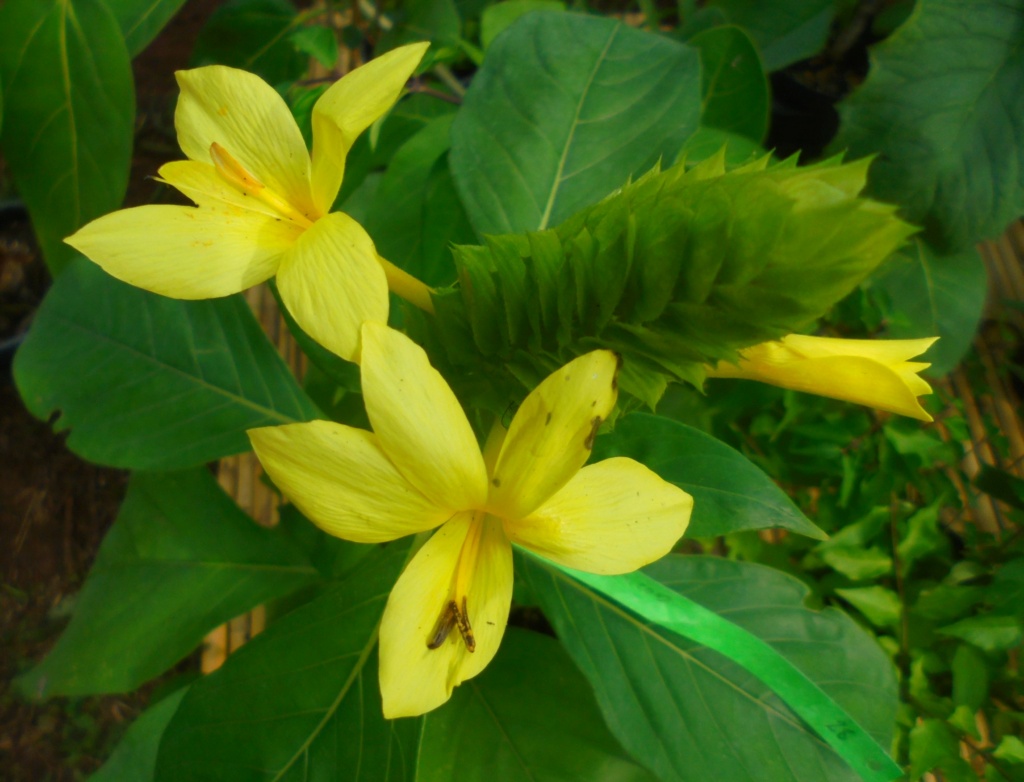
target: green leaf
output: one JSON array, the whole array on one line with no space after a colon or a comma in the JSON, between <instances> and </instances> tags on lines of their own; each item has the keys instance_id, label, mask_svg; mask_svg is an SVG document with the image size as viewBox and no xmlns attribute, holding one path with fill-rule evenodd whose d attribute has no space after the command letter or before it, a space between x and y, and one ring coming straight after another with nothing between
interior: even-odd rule
<instances>
[{"instance_id":1,"label":"green leaf","mask_svg":"<svg viewBox=\"0 0 1024 782\"><path fill-rule=\"evenodd\" d=\"M18 681L21 689L40 697L131 691L172 666L196 647L208 631L263 602L286 594L317 580L318 572L281 532L259 527L224 494L210 473L203 468L183 473L135 473L123 506L104 542L76 603L71 622L48 657Z\"/></svg>"},{"instance_id":2,"label":"green leaf","mask_svg":"<svg viewBox=\"0 0 1024 782\"><path fill-rule=\"evenodd\" d=\"M614 782L654 782L654 778L628 758L604 725L589 686L556 641L544 636L509 626L496 657L482 674L456 689L449 704L425 716L418 754L416 782L522 782Z\"/></svg>"},{"instance_id":3,"label":"green leaf","mask_svg":"<svg viewBox=\"0 0 1024 782\"><path fill-rule=\"evenodd\" d=\"M486 51L497 36L525 14L536 11L547 12L562 12L566 10L566 4L560 0L505 0L489 6L484 10L481 16L481 45Z\"/></svg>"},{"instance_id":4,"label":"green leaf","mask_svg":"<svg viewBox=\"0 0 1024 782\"><path fill-rule=\"evenodd\" d=\"M462 23L458 8L453 0L406 0L396 8L394 16L394 26L382 36L374 52L378 56L384 52L405 44L427 40L444 45L455 45L458 41Z\"/></svg>"},{"instance_id":5,"label":"green leaf","mask_svg":"<svg viewBox=\"0 0 1024 782\"><path fill-rule=\"evenodd\" d=\"M952 700L955 705L968 708L972 714L982 708L988 696L990 677L989 668L984 653L971 644L966 643L957 645L950 667L953 679Z\"/></svg>"},{"instance_id":6,"label":"green leaf","mask_svg":"<svg viewBox=\"0 0 1024 782\"><path fill-rule=\"evenodd\" d=\"M214 64L228 65L256 73L271 84L296 80L306 74L308 59L289 42L289 34L297 24L297 11L288 0L229 0L215 10L197 37L190 61L192 67Z\"/></svg>"},{"instance_id":7,"label":"green leaf","mask_svg":"<svg viewBox=\"0 0 1024 782\"><path fill-rule=\"evenodd\" d=\"M885 313L887 324L885 336L895 338L940 337L923 359L932 363L929 374L942 375L952 370L970 348L983 312L987 291L987 272L980 256L974 248L952 255L939 255L919 238L894 256L871 282L872 287L882 292L888 300Z\"/></svg>"},{"instance_id":8,"label":"green leaf","mask_svg":"<svg viewBox=\"0 0 1024 782\"><path fill-rule=\"evenodd\" d=\"M875 547L865 549L841 547L828 547L821 551L821 557L830 567L854 581L874 579L892 572L893 565L891 557L879 548Z\"/></svg>"},{"instance_id":9,"label":"green leaf","mask_svg":"<svg viewBox=\"0 0 1024 782\"><path fill-rule=\"evenodd\" d=\"M978 778L969 764L960 757L959 742L947 725L942 720L926 719L917 723L910 732L910 755L911 765L908 777L916 781L924 774L936 768L942 770L944 782L977 782Z\"/></svg>"},{"instance_id":10,"label":"green leaf","mask_svg":"<svg viewBox=\"0 0 1024 782\"><path fill-rule=\"evenodd\" d=\"M131 160L135 113L132 73L128 53L116 19L102 0L7 0L0 8L0 65L7 118L1 139L5 157L19 194L27 206L50 273L58 275L76 254L62 240L87 222L120 206L125 193Z\"/></svg>"},{"instance_id":11,"label":"green leaf","mask_svg":"<svg viewBox=\"0 0 1024 782\"><path fill-rule=\"evenodd\" d=\"M99 771L89 777L88 782L148 782L154 778L157 754L161 738L188 688L181 688L148 708L128 729L120 743Z\"/></svg>"},{"instance_id":12,"label":"green leaf","mask_svg":"<svg viewBox=\"0 0 1024 782\"><path fill-rule=\"evenodd\" d=\"M1004 735L999 744L993 753L994 757L1013 764L1024 764L1024 742L1015 736L1011 735Z\"/></svg>"},{"instance_id":13,"label":"green leaf","mask_svg":"<svg viewBox=\"0 0 1024 782\"><path fill-rule=\"evenodd\" d=\"M872 66L866 82L839 106L842 126L832 148L857 156L880 153L871 170L871 193L880 199L901 204L909 220L923 225L932 244L946 252L969 248L982 238L997 236L1009 222L1024 211L1024 161L1019 131L1024 124L1024 103L1019 99L1024 85L1024 47L1020 44L1024 23L1024 0L977 0L968 4L955 0L928 0L918 3L913 15L893 36L872 49Z\"/></svg>"},{"instance_id":14,"label":"green leaf","mask_svg":"<svg viewBox=\"0 0 1024 782\"><path fill-rule=\"evenodd\" d=\"M722 9L732 23L745 29L760 47L767 70L774 71L820 52L827 40L834 10L834 0L777 0L767 3L762 0L709 0L708 7Z\"/></svg>"},{"instance_id":15,"label":"green leaf","mask_svg":"<svg viewBox=\"0 0 1024 782\"><path fill-rule=\"evenodd\" d=\"M876 643L840 611L811 612L802 605L809 590L801 582L766 567L714 558L671 555L645 570L662 588L640 575L603 577L567 573L534 559L520 558L518 570L541 605L569 653L591 683L610 729L631 755L649 767L662 781L727 779L731 782L856 780L856 774L756 676L771 670L776 687L793 686L790 704L803 714L812 701L820 708L815 717L824 736L859 766L864 779L892 779L900 773L878 746L850 722L851 717L886 747L891 736L896 706L896 684L893 669ZM642 590L629 605L646 613L643 620L618 607L590 583L622 602L619 591ZM669 615L684 633L701 635L697 643L656 626ZM747 668L710 649L727 647ZM690 600L673 602L667 588Z\"/></svg>"},{"instance_id":16,"label":"green leaf","mask_svg":"<svg viewBox=\"0 0 1024 782\"><path fill-rule=\"evenodd\" d=\"M269 779L335 779L356 782L387 782L411 779L420 720L387 721L383 719L377 674L376 635L387 597L405 561L408 545L392 544L378 550L335 587L270 625L266 630L229 657L221 668L193 684L167 729L157 758L157 782L214 782L264 782Z\"/></svg>"},{"instance_id":17,"label":"green leaf","mask_svg":"<svg viewBox=\"0 0 1024 782\"><path fill-rule=\"evenodd\" d=\"M446 158L453 115L449 114L432 120L398 149L376 191L364 223L380 254L429 285L450 284L456 276L450 248L452 243L473 242L474 234L452 184Z\"/></svg>"},{"instance_id":18,"label":"green leaf","mask_svg":"<svg viewBox=\"0 0 1024 782\"><path fill-rule=\"evenodd\" d=\"M288 35L288 39L297 50L316 59L324 68L333 69L337 63L339 52L338 42L333 29L321 26L303 27L294 30Z\"/></svg>"},{"instance_id":19,"label":"green leaf","mask_svg":"<svg viewBox=\"0 0 1024 782\"><path fill-rule=\"evenodd\" d=\"M1015 508L1024 509L1024 480L1006 471L982 463L980 472L974 479L974 484L978 489L995 498Z\"/></svg>"},{"instance_id":20,"label":"green leaf","mask_svg":"<svg viewBox=\"0 0 1024 782\"><path fill-rule=\"evenodd\" d=\"M939 528L939 515L946 503L946 497L940 497L936 502L915 512L907 521L907 532L897 547L904 576L909 572L913 563L940 548L948 545L946 536Z\"/></svg>"},{"instance_id":21,"label":"green leaf","mask_svg":"<svg viewBox=\"0 0 1024 782\"><path fill-rule=\"evenodd\" d=\"M635 412L623 418L611 433L597 437L592 457L594 461L617 456L630 457L644 464L663 478L691 494L694 499L694 509L686 536L698 538L712 537L750 529L782 528L820 540L826 535L800 512L792 501L767 475L740 453L717 439L694 428L661 417Z\"/></svg>"},{"instance_id":22,"label":"green leaf","mask_svg":"<svg viewBox=\"0 0 1024 782\"><path fill-rule=\"evenodd\" d=\"M130 56L134 58L144 50L182 6L185 0L106 0L106 4L117 19L125 39Z\"/></svg>"},{"instance_id":23,"label":"green leaf","mask_svg":"<svg viewBox=\"0 0 1024 782\"><path fill-rule=\"evenodd\" d=\"M1021 620L1013 616L1004 616L991 615L970 617L937 630L938 634L954 637L968 642L987 652L1005 651L1017 647L1024 638L1024 629L1021 624Z\"/></svg>"},{"instance_id":24,"label":"green leaf","mask_svg":"<svg viewBox=\"0 0 1024 782\"><path fill-rule=\"evenodd\" d=\"M29 411L44 421L60 410L55 429L72 429L67 446L82 457L101 464L138 469L179 469L248 450L247 428L309 420L318 414L261 330L242 296L202 301L180 301L158 296L114 280L84 258L71 265L48 293L14 362L14 378Z\"/></svg>"},{"instance_id":25,"label":"green leaf","mask_svg":"<svg viewBox=\"0 0 1024 782\"><path fill-rule=\"evenodd\" d=\"M613 20L567 13L563 14L528 14L517 21L492 45L467 94L452 130L451 166L455 182L473 226L479 235L541 229L559 223L581 208L599 200L634 175L644 172L662 158L673 159L697 124L700 107L700 62L695 50L656 35L635 30Z\"/></svg>"},{"instance_id":26,"label":"green leaf","mask_svg":"<svg viewBox=\"0 0 1024 782\"><path fill-rule=\"evenodd\" d=\"M687 43L700 51L702 77L702 109L700 123L702 127L713 128L758 142L762 140L767 130L769 111L769 96L768 83L755 45L741 28L728 25L707 30L689 39Z\"/></svg>"},{"instance_id":27,"label":"green leaf","mask_svg":"<svg viewBox=\"0 0 1024 782\"><path fill-rule=\"evenodd\" d=\"M895 626L899 622L902 611L902 605L898 595L890 589L876 585L868 587L841 589L835 589L837 594L856 608L875 626L882 628Z\"/></svg>"}]
</instances>

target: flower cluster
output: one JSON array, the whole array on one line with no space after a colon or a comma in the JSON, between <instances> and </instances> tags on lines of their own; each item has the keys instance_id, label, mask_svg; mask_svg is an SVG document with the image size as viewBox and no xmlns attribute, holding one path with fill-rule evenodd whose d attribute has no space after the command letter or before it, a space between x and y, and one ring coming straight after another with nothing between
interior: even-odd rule
<instances>
[{"instance_id":1,"label":"flower cluster","mask_svg":"<svg viewBox=\"0 0 1024 782\"><path fill-rule=\"evenodd\" d=\"M250 439L262 464L281 492L324 531L347 540L374 543L434 531L410 561L390 594L380 626L380 680L386 717L418 715L447 701L456 685L480 672L495 655L507 624L512 597L513 543L570 568L601 574L628 573L670 552L688 526L693 502L688 494L630 458L614 458L587 465L595 437L617 404L619 357L599 348L550 373L523 401L507 429L496 423L483 449L455 395L418 345L387 325L389 287L430 311L429 290L378 255L371 239L353 218L331 209L343 179L346 155L359 134L391 109L426 50L426 43L400 47L345 76L324 93L314 108L312 155L282 98L257 76L217 65L177 74L182 91L174 120L185 160L162 166L159 176L194 201L196 206L151 205L115 212L87 225L67 240L113 276L156 293L189 300L230 295L276 275L282 299L304 331L335 353L359 364L371 432L326 420L251 430ZM934 341L860 342L794 336L744 350L738 363L708 368L709 376L747 378L873 406L929 420L916 398L931 391L917 373L928 365L909 361Z\"/></svg>"}]
</instances>

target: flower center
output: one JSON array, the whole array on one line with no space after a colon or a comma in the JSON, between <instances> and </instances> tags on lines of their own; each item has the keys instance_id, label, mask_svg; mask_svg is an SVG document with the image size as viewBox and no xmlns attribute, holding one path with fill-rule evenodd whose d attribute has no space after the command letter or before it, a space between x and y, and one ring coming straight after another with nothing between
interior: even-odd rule
<instances>
[{"instance_id":1,"label":"flower center","mask_svg":"<svg viewBox=\"0 0 1024 782\"><path fill-rule=\"evenodd\" d=\"M441 647L453 629L457 629L468 652L475 652L476 642L469 616L468 600L472 579L479 557L485 515L485 511L476 511L471 519L467 533L461 548L452 583L451 593L442 608L434 631L427 643L427 647L433 650Z\"/></svg>"},{"instance_id":2,"label":"flower center","mask_svg":"<svg viewBox=\"0 0 1024 782\"><path fill-rule=\"evenodd\" d=\"M312 227L313 222L284 198L271 190L250 172L225 149L214 141L210 148L210 154L217 172L223 179L246 195L252 197L275 210L285 218L294 222L304 228Z\"/></svg>"}]
</instances>

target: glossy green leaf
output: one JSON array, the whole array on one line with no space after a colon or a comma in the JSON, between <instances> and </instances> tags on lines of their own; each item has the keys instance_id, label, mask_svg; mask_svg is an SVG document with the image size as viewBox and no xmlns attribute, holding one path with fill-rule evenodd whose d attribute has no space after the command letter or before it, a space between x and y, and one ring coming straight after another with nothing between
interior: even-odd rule
<instances>
[{"instance_id":1,"label":"glossy green leaf","mask_svg":"<svg viewBox=\"0 0 1024 782\"><path fill-rule=\"evenodd\" d=\"M282 618L231 656L220 669L193 684L167 729L158 756L156 779L160 782L264 782L268 780L344 780L348 782L396 782L412 779L420 720L387 721L383 719L377 674L376 633L388 594L407 557L408 544L396 543L379 549L336 586Z\"/></svg>"},{"instance_id":2,"label":"glossy green leaf","mask_svg":"<svg viewBox=\"0 0 1024 782\"><path fill-rule=\"evenodd\" d=\"M509 627L497 656L482 674L458 687L447 705L425 716L418 754L416 782L601 782L655 782L649 773L629 759L602 721L590 687L555 640L541 635Z\"/></svg>"},{"instance_id":3,"label":"glossy green leaf","mask_svg":"<svg viewBox=\"0 0 1024 782\"><path fill-rule=\"evenodd\" d=\"M1015 736L1011 735L1005 735L993 753L994 757L1016 765L1024 764L1024 742Z\"/></svg>"},{"instance_id":4,"label":"glossy green leaf","mask_svg":"<svg viewBox=\"0 0 1024 782\"><path fill-rule=\"evenodd\" d=\"M130 167L135 115L133 84L129 56L117 20L102 0L7 0L0 8L0 65L7 118L2 137L4 156L17 189L27 207L47 265L54 275L60 273L76 254L62 240L85 223L122 205Z\"/></svg>"},{"instance_id":5,"label":"glossy green leaf","mask_svg":"<svg viewBox=\"0 0 1024 782\"><path fill-rule=\"evenodd\" d=\"M173 665L197 646L208 631L259 604L309 584L319 576L315 568L280 532L259 527L224 494L211 474L203 468L182 473L135 473L116 522L108 533L76 604L70 624L45 660L21 679L20 687L40 697L130 691Z\"/></svg>"},{"instance_id":6,"label":"glossy green leaf","mask_svg":"<svg viewBox=\"0 0 1024 782\"><path fill-rule=\"evenodd\" d=\"M839 106L842 125L833 147L856 157L880 153L871 170L870 192L880 199L900 204L911 221L923 225L932 244L946 252L969 248L981 239L998 235L1012 219L1024 212L1024 158L1020 141L1024 117L1024 46L1024 0L920 0L911 18L891 37L872 50L872 68L865 83Z\"/></svg>"},{"instance_id":7,"label":"glossy green leaf","mask_svg":"<svg viewBox=\"0 0 1024 782\"><path fill-rule=\"evenodd\" d=\"M106 0L107 5L118 20L130 54L133 58L142 52L159 33L182 6L185 0Z\"/></svg>"},{"instance_id":8,"label":"glossy green leaf","mask_svg":"<svg viewBox=\"0 0 1024 782\"><path fill-rule=\"evenodd\" d=\"M191 63L193 67L211 64L229 65L256 73L271 84L296 80L307 71L308 59L290 43L288 35L297 26L297 10L288 0L228 0L212 14L197 38L192 52Z\"/></svg>"},{"instance_id":9,"label":"glossy green leaf","mask_svg":"<svg viewBox=\"0 0 1024 782\"><path fill-rule=\"evenodd\" d=\"M175 713L188 688L183 687L149 707L130 727L105 764L94 775L90 776L88 782L150 782L154 777L158 748L165 729Z\"/></svg>"},{"instance_id":10,"label":"glossy green leaf","mask_svg":"<svg viewBox=\"0 0 1024 782\"><path fill-rule=\"evenodd\" d=\"M757 49L747 34L739 27L729 25L706 30L689 39L687 43L700 51L702 77L702 109L700 123L702 127L713 128L758 142L762 140L767 130L769 113L769 95L768 84Z\"/></svg>"},{"instance_id":11,"label":"glossy green leaf","mask_svg":"<svg viewBox=\"0 0 1024 782\"><path fill-rule=\"evenodd\" d=\"M968 642L987 652L1005 651L1019 646L1024 639L1024 628L1020 619L1014 616L1005 616L989 615L969 617L937 630L940 634L957 638Z\"/></svg>"},{"instance_id":12,"label":"glossy green leaf","mask_svg":"<svg viewBox=\"0 0 1024 782\"><path fill-rule=\"evenodd\" d=\"M834 609L816 613L802 606L809 589L801 582L765 567L714 558L671 555L645 570L655 583L641 576L601 577L568 573L525 557L518 559L519 570L570 654L594 688L607 724L629 753L667 782L727 779L731 782L853 780L859 778L822 737L858 767L862 779L889 780L900 774L878 745L889 746L898 694L894 673L881 648L850 619ZM788 693L790 706L818 724L819 735L806 725L758 676L758 671ZM646 612L647 622L611 602L599 588L620 602L619 591L630 595L630 606ZM651 623L669 619L701 642L694 642ZM726 649L747 668L713 650ZM673 604L671 591L689 600Z\"/></svg>"},{"instance_id":13,"label":"glossy green leaf","mask_svg":"<svg viewBox=\"0 0 1024 782\"><path fill-rule=\"evenodd\" d=\"M740 453L712 436L691 427L662 417L635 412L620 420L612 432L597 438L593 453L594 461L617 456L626 456L641 462L665 479L694 496L694 507L687 536L697 538L712 537L750 529L783 528L820 540L826 535L804 515L789 498L767 475Z\"/></svg>"},{"instance_id":14,"label":"glossy green leaf","mask_svg":"<svg viewBox=\"0 0 1024 782\"><path fill-rule=\"evenodd\" d=\"M920 239L916 239L913 243L890 259L870 285L886 297L887 337L898 338L941 337L923 358L933 364L927 373L936 376L946 374L954 368L970 348L983 312L987 291L987 272L980 256L974 248L952 255L939 255Z\"/></svg>"},{"instance_id":15,"label":"glossy green leaf","mask_svg":"<svg viewBox=\"0 0 1024 782\"><path fill-rule=\"evenodd\" d=\"M70 266L49 292L14 363L14 378L29 411L45 420L59 410L56 430L72 429L67 445L82 457L101 464L138 469L179 469L248 450L247 428L313 419L318 413L262 331L241 295L202 302L168 299L116 281L84 258Z\"/></svg>"},{"instance_id":16,"label":"glossy green leaf","mask_svg":"<svg viewBox=\"0 0 1024 782\"><path fill-rule=\"evenodd\" d=\"M672 160L697 124L700 108L700 59L694 50L662 37L629 28L614 20L573 14L529 14L516 21L489 49L484 65L476 74L452 129L451 166L457 188L478 235L541 229L557 223L621 186L629 177L645 172L660 159Z\"/></svg>"},{"instance_id":17,"label":"glossy green leaf","mask_svg":"<svg viewBox=\"0 0 1024 782\"><path fill-rule=\"evenodd\" d=\"M374 195L364 223L380 254L429 285L450 284L455 278L455 269L450 248L452 244L465 244L473 241L474 234L452 184L447 165L449 134L453 116L449 114L432 120L396 151Z\"/></svg>"},{"instance_id":18,"label":"glossy green leaf","mask_svg":"<svg viewBox=\"0 0 1024 782\"><path fill-rule=\"evenodd\" d=\"M925 719L918 722L910 732L910 745L909 752L911 764L908 777L917 781L927 772L937 769L941 771L944 782L977 782L978 778L970 765L961 757L959 740L942 720L934 719Z\"/></svg>"},{"instance_id":19,"label":"glossy green leaf","mask_svg":"<svg viewBox=\"0 0 1024 782\"><path fill-rule=\"evenodd\" d=\"M878 627L894 627L898 622L902 612L902 604L898 595L893 590L877 585L868 587L836 589L836 593L862 613L872 624Z\"/></svg>"},{"instance_id":20,"label":"glossy green leaf","mask_svg":"<svg viewBox=\"0 0 1024 782\"><path fill-rule=\"evenodd\" d=\"M745 29L760 47L767 70L774 71L820 52L827 40L834 10L834 0L774 0L767 2L760 0L708 0L708 6L724 11L729 21Z\"/></svg>"},{"instance_id":21,"label":"glossy green leaf","mask_svg":"<svg viewBox=\"0 0 1024 782\"><path fill-rule=\"evenodd\" d=\"M506 0L488 6L481 15L481 31L480 35L481 45L486 51L495 38L522 16L535 11L554 12L561 12L566 10L566 4L560 0Z\"/></svg>"},{"instance_id":22,"label":"glossy green leaf","mask_svg":"<svg viewBox=\"0 0 1024 782\"><path fill-rule=\"evenodd\" d=\"M332 69L336 66L340 53L337 39L334 29L322 26L313 26L311 27L301 27L292 31L288 37L291 44L299 51L316 59L319 64L325 68Z\"/></svg>"}]
</instances>

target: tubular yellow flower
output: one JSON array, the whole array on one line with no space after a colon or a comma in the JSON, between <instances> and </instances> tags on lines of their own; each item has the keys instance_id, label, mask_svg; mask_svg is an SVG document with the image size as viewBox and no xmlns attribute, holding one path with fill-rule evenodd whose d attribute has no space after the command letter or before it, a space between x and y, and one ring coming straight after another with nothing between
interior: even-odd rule
<instances>
[{"instance_id":1,"label":"tubular yellow flower","mask_svg":"<svg viewBox=\"0 0 1024 782\"><path fill-rule=\"evenodd\" d=\"M160 177L194 201L197 206L151 205L117 211L90 223L65 240L116 278L159 294L182 299L213 298L233 294L276 275L281 296L298 323L320 343L348 360L358 358L360 324L365 320L386 320L388 312L388 278L398 270L377 255L372 240L355 220L342 213L329 213L342 181L346 155L360 133L392 107L429 45L425 43L400 47L347 74L324 93L314 106L312 158L285 102L272 87L253 74L223 66L210 66L176 73L181 92L174 117L179 143L188 159L161 166Z\"/></svg>"},{"instance_id":2,"label":"tubular yellow flower","mask_svg":"<svg viewBox=\"0 0 1024 782\"><path fill-rule=\"evenodd\" d=\"M579 357L544 380L521 405L492 464L486 463L472 430L452 391L413 341L381 324L368 322L363 325L362 379L365 402L373 433L326 421L253 429L248 434L267 473L305 515L330 534L358 542L378 542L440 527L408 564L389 597L380 628L380 681L386 718L418 715L445 703L455 686L480 672L496 654L508 617L512 592L512 541L571 568L602 574L630 572L666 554L686 530L693 498L632 459L612 458L584 468L598 427L616 405L617 356L603 349Z\"/></svg>"},{"instance_id":3,"label":"tubular yellow flower","mask_svg":"<svg viewBox=\"0 0 1024 782\"><path fill-rule=\"evenodd\" d=\"M908 360L925 352L938 338L906 340L853 340L791 335L779 341L764 343L742 350L739 364L720 362L715 368L707 367L709 377L750 379L786 388L856 403L926 421L932 420L916 397L932 393L932 388L917 374L931 365Z\"/></svg>"}]
</instances>

